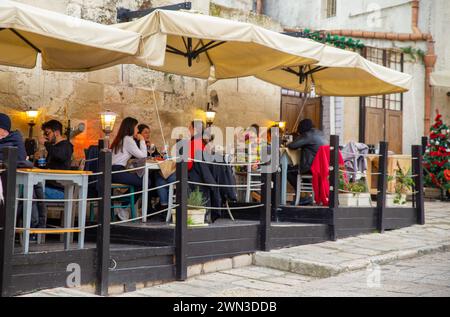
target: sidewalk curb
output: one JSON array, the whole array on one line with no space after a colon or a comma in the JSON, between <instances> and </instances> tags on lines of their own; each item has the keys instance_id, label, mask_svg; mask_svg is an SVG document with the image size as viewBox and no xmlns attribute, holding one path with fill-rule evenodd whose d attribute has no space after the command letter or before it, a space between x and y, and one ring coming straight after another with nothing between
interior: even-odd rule
<instances>
[{"instance_id":1,"label":"sidewalk curb","mask_svg":"<svg viewBox=\"0 0 450 317\"><path fill-rule=\"evenodd\" d=\"M424 247L389 252L381 255L371 256L365 259L352 260L344 262L340 264L334 264L311 261L284 255L278 253L264 252L257 252L254 257L254 265L276 269L318 278L325 278L338 275L342 273L353 271L366 269L369 265L374 264L382 265L401 260L414 258L429 254L450 251L450 240L440 244L436 244Z\"/></svg>"}]
</instances>

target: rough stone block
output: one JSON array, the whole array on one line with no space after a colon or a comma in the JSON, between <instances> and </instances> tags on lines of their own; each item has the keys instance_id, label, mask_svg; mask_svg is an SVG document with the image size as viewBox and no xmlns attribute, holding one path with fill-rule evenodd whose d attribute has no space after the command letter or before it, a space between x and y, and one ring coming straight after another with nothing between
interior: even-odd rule
<instances>
[{"instance_id":1,"label":"rough stone block","mask_svg":"<svg viewBox=\"0 0 450 317\"><path fill-rule=\"evenodd\" d=\"M121 294L125 292L125 289L123 284L118 284L120 285L111 285L108 287L108 291L109 295L116 295Z\"/></svg>"},{"instance_id":2,"label":"rough stone block","mask_svg":"<svg viewBox=\"0 0 450 317\"><path fill-rule=\"evenodd\" d=\"M79 82L76 82L75 88L76 94L76 98L80 100L87 101L98 101L98 102L103 100L103 95L104 88L103 90L103 85L97 83Z\"/></svg>"},{"instance_id":3,"label":"rough stone block","mask_svg":"<svg viewBox=\"0 0 450 317\"><path fill-rule=\"evenodd\" d=\"M11 93L11 82L12 78L11 73L7 72L0 72L0 93Z\"/></svg>"},{"instance_id":4,"label":"rough stone block","mask_svg":"<svg viewBox=\"0 0 450 317\"><path fill-rule=\"evenodd\" d=\"M228 258L229 259L222 259L209 262L205 263L203 266L203 271L204 273L208 273L226 270L231 269L233 265L232 259Z\"/></svg>"},{"instance_id":5,"label":"rough stone block","mask_svg":"<svg viewBox=\"0 0 450 317\"><path fill-rule=\"evenodd\" d=\"M109 84L117 84L121 82L121 66L119 65L120 66L116 66L100 70L94 71L88 73L88 81L92 83Z\"/></svg>"},{"instance_id":6,"label":"rough stone block","mask_svg":"<svg viewBox=\"0 0 450 317\"><path fill-rule=\"evenodd\" d=\"M233 268L237 268L246 266L250 266L252 263L253 258L252 254L247 254L238 256L232 258L233 264Z\"/></svg>"},{"instance_id":7,"label":"rough stone block","mask_svg":"<svg viewBox=\"0 0 450 317\"><path fill-rule=\"evenodd\" d=\"M187 274L188 278L199 275L202 273L203 265L201 264L196 264L198 265L194 265L188 266L187 270Z\"/></svg>"}]
</instances>

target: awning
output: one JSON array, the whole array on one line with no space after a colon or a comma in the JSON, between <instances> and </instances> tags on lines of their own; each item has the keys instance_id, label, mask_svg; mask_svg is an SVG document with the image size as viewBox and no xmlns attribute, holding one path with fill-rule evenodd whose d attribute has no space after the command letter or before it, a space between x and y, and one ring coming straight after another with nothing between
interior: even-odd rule
<instances>
[{"instance_id":1,"label":"awning","mask_svg":"<svg viewBox=\"0 0 450 317\"><path fill-rule=\"evenodd\" d=\"M0 64L26 68L31 68L35 67L38 52L42 55L42 68L46 70L69 71L85 71L103 68L117 64L123 58L137 53L140 43L140 35L134 32L121 30L104 25L80 19L11 1L0 1Z\"/></svg>"},{"instance_id":2,"label":"awning","mask_svg":"<svg viewBox=\"0 0 450 317\"><path fill-rule=\"evenodd\" d=\"M450 88L450 70L444 70L446 71L441 71L433 72L430 77L430 82L431 86L439 87Z\"/></svg>"},{"instance_id":3,"label":"awning","mask_svg":"<svg viewBox=\"0 0 450 317\"><path fill-rule=\"evenodd\" d=\"M216 79L234 78L248 76L287 64L304 65L317 62L320 58L325 45L306 39L297 39L251 24L189 12L156 10L150 14L135 21L113 25L118 28L141 33L143 37L144 48L138 58L129 58L123 63L131 63L169 73L205 79L210 78L214 69Z\"/></svg>"},{"instance_id":4,"label":"awning","mask_svg":"<svg viewBox=\"0 0 450 317\"><path fill-rule=\"evenodd\" d=\"M354 52L326 46L320 61L313 65L302 66L296 65L288 65L257 74L256 77L263 80L282 87L302 92L309 92L314 85L316 94L323 96L364 96L388 94L405 92L410 89L412 79L411 75L396 71L371 62Z\"/></svg>"}]
</instances>

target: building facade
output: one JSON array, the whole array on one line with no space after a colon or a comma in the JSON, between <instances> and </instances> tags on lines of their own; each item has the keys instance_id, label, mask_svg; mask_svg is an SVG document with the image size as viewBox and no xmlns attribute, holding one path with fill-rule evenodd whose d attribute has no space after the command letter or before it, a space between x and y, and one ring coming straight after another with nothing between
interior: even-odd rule
<instances>
[{"instance_id":1,"label":"building facade","mask_svg":"<svg viewBox=\"0 0 450 317\"><path fill-rule=\"evenodd\" d=\"M450 88L431 87L427 84L432 71L448 71L450 67L450 46L446 45L446 26L450 24L450 4L445 0L359 0L192 0L193 9L202 13L254 23L279 32L289 30L320 30L363 40L366 47L360 53L370 60L413 75L413 87L408 93L390 96L351 98L310 96L303 108L299 94L250 78L222 80L210 85L206 81L157 72L132 65L120 65L108 69L86 73L63 73L43 71L38 67L31 70L0 66L0 111L11 114L15 128L27 134L27 123L23 112L30 106L40 111L38 124L51 118L59 119L66 125L70 118L72 127L82 122L87 130L73 139L77 157L82 157L84 148L102 138L99 113L110 109L119 115L118 121L127 116L133 116L150 125L152 138L158 146L162 141L156 110L158 106L165 138L169 140L172 129L177 126L185 126L194 118L203 117L211 95L217 95L219 100L215 124L222 128L239 126L246 127L253 123L267 125L280 119L291 121L297 117L299 109L303 109L302 117L311 117L326 134L340 134L342 144L352 140L375 144L386 138L395 152L409 153L411 144L418 144L434 117L434 111L439 108L445 120L450 121L450 98L447 94ZM22 2L69 15L106 24L117 23L117 8L136 10L178 3L182 0L17 0Z\"/></svg>"}]
</instances>

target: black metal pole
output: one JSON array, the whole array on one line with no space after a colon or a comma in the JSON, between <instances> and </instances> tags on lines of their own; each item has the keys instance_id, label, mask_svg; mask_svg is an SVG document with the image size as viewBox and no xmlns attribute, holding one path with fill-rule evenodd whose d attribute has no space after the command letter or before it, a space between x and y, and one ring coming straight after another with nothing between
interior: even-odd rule
<instances>
[{"instance_id":1,"label":"black metal pole","mask_svg":"<svg viewBox=\"0 0 450 317\"><path fill-rule=\"evenodd\" d=\"M337 238L336 221L338 209L339 178L339 135L330 135L330 161L329 180L330 186L329 201L329 206L331 214L331 239L336 242Z\"/></svg>"},{"instance_id":2,"label":"black metal pole","mask_svg":"<svg viewBox=\"0 0 450 317\"><path fill-rule=\"evenodd\" d=\"M428 144L428 138L427 136L423 136L421 139L422 149L422 153L420 154L424 155L426 150L426 148Z\"/></svg>"},{"instance_id":3,"label":"black metal pole","mask_svg":"<svg viewBox=\"0 0 450 317\"><path fill-rule=\"evenodd\" d=\"M3 193L4 201L0 203L0 225L2 229L0 233L0 296L5 297L10 296L9 289L12 272L12 265L11 263L13 255L15 225L14 221L15 217L15 204L17 157L17 148L13 147L7 147L3 149L4 167L6 169L1 175L1 182L7 185L3 187Z\"/></svg>"},{"instance_id":4,"label":"black metal pole","mask_svg":"<svg viewBox=\"0 0 450 317\"><path fill-rule=\"evenodd\" d=\"M176 279L179 281L183 281L187 279L187 203L188 181L188 176L187 161L183 159L179 159L177 162L176 171L176 179L178 182L176 185L176 199L177 203L176 212L175 241L175 253L176 275ZM182 156L183 149L188 149L188 140L181 140L177 142L178 152Z\"/></svg>"},{"instance_id":5,"label":"black metal pole","mask_svg":"<svg viewBox=\"0 0 450 317\"><path fill-rule=\"evenodd\" d=\"M261 172L261 181L263 184L261 187L261 202L263 205L260 210L260 247L262 251L270 251L270 236L271 214L271 184L272 174L268 172Z\"/></svg>"},{"instance_id":6,"label":"black metal pole","mask_svg":"<svg viewBox=\"0 0 450 317\"><path fill-rule=\"evenodd\" d=\"M97 276L96 291L97 295L105 296L108 295L109 277L110 251L110 224L111 218L110 214L111 204L111 189L112 155L110 151L104 149L99 151L99 171L103 173L98 177L99 187L99 196L103 199L99 201L98 216L98 222L99 226L97 229Z\"/></svg>"},{"instance_id":7,"label":"black metal pole","mask_svg":"<svg viewBox=\"0 0 450 317\"><path fill-rule=\"evenodd\" d=\"M386 203L387 182L388 178L387 173L388 173L387 169L388 155L388 142L381 141L379 147L379 164L378 173L379 171L378 179L377 192L378 190L377 197L378 227L379 232L382 233L384 232L384 222ZM367 176L370 177L370 175Z\"/></svg>"},{"instance_id":8,"label":"black metal pole","mask_svg":"<svg viewBox=\"0 0 450 317\"><path fill-rule=\"evenodd\" d=\"M412 173L417 176L414 177L414 182L415 200L417 212L417 223L421 225L425 225L425 219L424 196L424 190L422 160L422 150L423 152L422 146L418 145L412 145L412 156L413 160L412 165Z\"/></svg>"},{"instance_id":9,"label":"black metal pole","mask_svg":"<svg viewBox=\"0 0 450 317\"><path fill-rule=\"evenodd\" d=\"M272 209L272 220L278 222L278 209L280 204L281 184L281 177L279 169L277 169L272 175L272 181L273 185L271 195Z\"/></svg>"}]
</instances>

